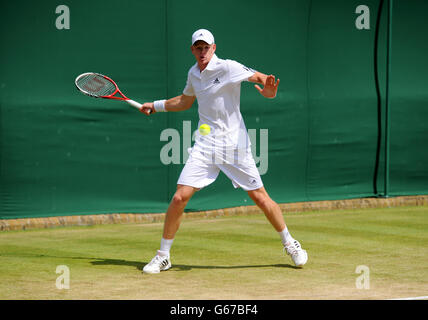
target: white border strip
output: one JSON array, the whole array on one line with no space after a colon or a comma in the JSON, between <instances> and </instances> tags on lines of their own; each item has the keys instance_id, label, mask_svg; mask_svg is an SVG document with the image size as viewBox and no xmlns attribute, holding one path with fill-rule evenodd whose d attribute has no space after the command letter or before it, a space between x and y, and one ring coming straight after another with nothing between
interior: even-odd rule
<instances>
[{"instance_id":1,"label":"white border strip","mask_svg":"<svg viewBox=\"0 0 428 320\"><path fill-rule=\"evenodd\" d=\"M403 298L387 299L390 300L423 300L428 299L428 296L421 296L417 297L411 297Z\"/></svg>"}]
</instances>

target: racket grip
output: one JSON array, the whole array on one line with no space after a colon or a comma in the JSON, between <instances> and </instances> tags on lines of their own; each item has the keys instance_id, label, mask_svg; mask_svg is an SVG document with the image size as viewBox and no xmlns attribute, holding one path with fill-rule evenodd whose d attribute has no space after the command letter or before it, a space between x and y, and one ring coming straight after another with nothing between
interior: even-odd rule
<instances>
[{"instance_id":1,"label":"racket grip","mask_svg":"<svg viewBox=\"0 0 428 320\"><path fill-rule=\"evenodd\" d=\"M124 101L128 102L127 103L134 107L138 109L141 109L142 106L143 105L133 100L129 99Z\"/></svg>"}]
</instances>

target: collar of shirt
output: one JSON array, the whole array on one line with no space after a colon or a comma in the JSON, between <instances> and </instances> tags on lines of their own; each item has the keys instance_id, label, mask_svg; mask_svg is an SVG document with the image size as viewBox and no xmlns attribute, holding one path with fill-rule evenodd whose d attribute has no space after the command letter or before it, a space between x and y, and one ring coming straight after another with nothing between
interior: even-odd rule
<instances>
[{"instance_id":1,"label":"collar of shirt","mask_svg":"<svg viewBox=\"0 0 428 320\"><path fill-rule=\"evenodd\" d=\"M197 63L195 64L194 73L199 79L201 77L201 73L205 71L206 70L212 71L215 70L217 65L218 65L219 59L216 55L217 54L213 54L213 55L206 68L201 72Z\"/></svg>"},{"instance_id":2,"label":"collar of shirt","mask_svg":"<svg viewBox=\"0 0 428 320\"><path fill-rule=\"evenodd\" d=\"M215 70L215 68L219 59L216 55L217 54L213 54L213 55L205 70Z\"/></svg>"}]
</instances>

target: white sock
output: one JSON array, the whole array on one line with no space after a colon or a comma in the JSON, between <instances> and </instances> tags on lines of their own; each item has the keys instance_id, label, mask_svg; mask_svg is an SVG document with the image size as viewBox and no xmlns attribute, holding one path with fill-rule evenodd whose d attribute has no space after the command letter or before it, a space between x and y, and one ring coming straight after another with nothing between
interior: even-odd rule
<instances>
[{"instance_id":1,"label":"white sock","mask_svg":"<svg viewBox=\"0 0 428 320\"><path fill-rule=\"evenodd\" d=\"M170 251L172 244L174 240L175 239L166 239L162 238L161 241L160 250L158 250L158 254L162 255L163 256L168 256L170 255Z\"/></svg>"},{"instance_id":2,"label":"white sock","mask_svg":"<svg viewBox=\"0 0 428 320\"><path fill-rule=\"evenodd\" d=\"M287 225L282 232L278 232L281 238L281 240L284 246L287 242L291 242L293 239L291 235L288 230Z\"/></svg>"}]
</instances>

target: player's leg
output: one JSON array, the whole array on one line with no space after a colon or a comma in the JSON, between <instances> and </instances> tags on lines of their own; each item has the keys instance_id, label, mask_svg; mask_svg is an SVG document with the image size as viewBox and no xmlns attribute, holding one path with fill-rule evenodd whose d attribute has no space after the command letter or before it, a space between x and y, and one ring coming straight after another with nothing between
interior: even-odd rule
<instances>
[{"instance_id":1,"label":"player's leg","mask_svg":"<svg viewBox=\"0 0 428 320\"><path fill-rule=\"evenodd\" d=\"M181 173L177 183L177 189L170 203L166 214L162 239L161 238L160 250L157 251L157 255L144 267L143 272L148 273L156 273L171 268L170 255L170 250L176 233L180 225L185 207L196 191L206 186L215 181L219 173L219 169L207 161L202 154L196 152L192 152L185 165Z\"/></svg>"},{"instance_id":2,"label":"player's leg","mask_svg":"<svg viewBox=\"0 0 428 320\"><path fill-rule=\"evenodd\" d=\"M229 157L235 161L225 161L222 163L218 164L218 166L232 182L235 188L239 187L247 191L250 198L254 201L256 205L262 209L270 223L271 223L277 232L281 232L286 227L281 210L277 203L272 200L264 188L263 183L251 152L251 148L246 150L234 150L233 158Z\"/></svg>"},{"instance_id":3,"label":"player's leg","mask_svg":"<svg viewBox=\"0 0 428 320\"><path fill-rule=\"evenodd\" d=\"M301 266L307 262L307 252L301 248L300 243L291 236L286 225L279 205L274 201L270 197L265 189L250 149L247 149L245 152L237 150L234 155L237 161L231 162L226 161L218 166L231 180L235 187L240 187L248 192L249 196L264 213L268 220L279 234L283 243L284 247L291 256L294 262L297 266Z\"/></svg>"},{"instance_id":4,"label":"player's leg","mask_svg":"<svg viewBox=\"0 0 428 320\"><path fill-rule=\"evenodd\" d=\"M286 226L282 212L278 204L270 198L264 187L262 187L255 190L251 190L247 192L250 197L254 202L264 213L269 222L270 222L277 232L283 231Z\"/></svg>"},{"instance_id":5,"label":"player's leg","mask_svg":"<svg viewBox=\"0 0 428 320\"><path fill-rule=\"evenodd\" d=\"M253 190L247 191L249 196L255 203L264 213L267 218L272 225L279 234L284 247L287 252L291 257L296 266L303 266L307 261L307 252L301 248L300 243L292 237L286 225L283 217L282 212L279 206L276 202L271 199L264 187Z\"/></svg>"},{"instance_id":6,"label":"player's leg","mask_svg":"<svg viewBox=\"0 0 428 320\"><path fill-rule=\"evenodd\" d=\"M171 240L174 239L176 232L177 232L181 222L184 210L188 202L194 194L198 189L190 186L182 185L177 185L177 189L171 201L167 211L164 224L163 237L165 239Z\"/></svg>"},{"instance_id":7,"label":"player's leg","mask_svg":"<svg viewBox=\"0 0 428 320\"><path fill-rule=\"evenodd\" d=\"M143 272L148 273L158 273L167 270L171 267L170 255L170 251L176 232L177 232L181 222L184 210L188 202L198 189L190 186L182 185L177 185L177 189L171 201L167 211L164 223L164 229L161 241L160 248L157 252L156 256L143 268Z\"/></svg>"}]
</instances>

